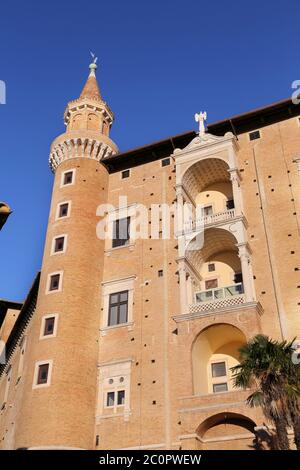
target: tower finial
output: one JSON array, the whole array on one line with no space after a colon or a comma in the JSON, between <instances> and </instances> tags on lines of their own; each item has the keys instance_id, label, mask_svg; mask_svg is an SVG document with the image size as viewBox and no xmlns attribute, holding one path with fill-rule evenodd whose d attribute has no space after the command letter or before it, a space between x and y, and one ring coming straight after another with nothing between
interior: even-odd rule
<instances>
[{"instance_id":1,"label":"tower finial","mask_svg":"<svg viewBox=\"0 0 300 470\"><path fill-rule=\"evenodd\" d=\"M90 71L90 75L88 76L94 76L95 78L95 72L97 68L97 63L98 57L96 57L96 55L91 51L90 50L90 54L93 60L91 64L89 66Z\"/></svg>"}]
</instances>

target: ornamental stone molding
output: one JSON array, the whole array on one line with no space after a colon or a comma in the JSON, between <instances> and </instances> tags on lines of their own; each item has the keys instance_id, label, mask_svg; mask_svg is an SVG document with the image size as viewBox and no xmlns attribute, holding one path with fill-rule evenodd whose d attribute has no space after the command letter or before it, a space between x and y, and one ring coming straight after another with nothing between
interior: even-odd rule
<instances>
[{"instance_id":1,"label":"ornamental stone molding","mask_svg":"<svg viewBox=\"0 0 300 470\"><path fill-rule=\"evenodd\" d=\"M102 135L96 137L92 135L82 135L82 131L79 135L72 135L67 133L55 139L51 147L49 158L49 166L54 174L60 163L71 158L87 158L100 161L117 153L117 148L113 142L109 138Z\"/></svg>"}]
</instances>

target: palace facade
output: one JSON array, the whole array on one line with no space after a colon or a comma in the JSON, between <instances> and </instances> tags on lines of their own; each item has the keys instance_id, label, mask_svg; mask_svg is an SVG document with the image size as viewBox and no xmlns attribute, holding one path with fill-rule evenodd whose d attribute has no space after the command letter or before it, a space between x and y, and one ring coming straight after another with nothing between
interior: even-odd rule
<instances>
[{"instance_id":1,"label":"palace facade","mask_svg":"<svg viewBox=\"0 0 300 470\"><path fill-rule=\"evenodd\" d=\"M68 103L64 116L66 131L52 142L49 163L55 177L42 267L24 303L0 300L0 338L6 346L6 363L0 366L0 449L251 449L270 432L260 410L247 407L245 403L249 391L234 389L230 369L239 361L239 348L258 332L278 339L300 337L300 250L299 227L300 199L300 106L286 100L208 125L205 132L189 132L122 153L109 137L114 115L100 93L95 74L96 65L91 63L89 76L79 98ZM169 213L171 236L165 236L165 208L175 204L192 207L190 218L173 231L176 215ZM142 205L147 236L136 237L134 226ZM204 235L196 247L194 242L199 232L199 204ZM99 223L105 216L107 237L98 236Z\"/></svg>"}]
</instances>

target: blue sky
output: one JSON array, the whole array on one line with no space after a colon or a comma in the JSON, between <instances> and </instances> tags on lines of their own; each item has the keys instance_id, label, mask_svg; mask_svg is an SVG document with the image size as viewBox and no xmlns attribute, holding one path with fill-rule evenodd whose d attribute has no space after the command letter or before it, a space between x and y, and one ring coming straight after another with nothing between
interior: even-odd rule
<instances>
[{"instance_id":1,"label":"blue sky","mask_svg":"<svg viewBox=\"0 0 300 470\"><path fill-rule=\"evenodd\" d=\"M111 135L122 151L197 127L193 119L195 111L206 109L209 123L290 96L292 80L300 79L299 32L300 3L295 1L247 1L157 0L91 0L84 2L66 0L32 1L11 0L0 5L0 79L7 83L7 105L0 105L0 199L8 202L14 211L0 235L0 298L19 300L24 299L36 272L40 269L52 186L52 175L48 167L48 154L51 141L63 131L63 112L67 101L77 98L87 77L90 50L95 51L99 57L98 78L103 96L115 113L116 120Z\"/></svg>"}]
</instances>

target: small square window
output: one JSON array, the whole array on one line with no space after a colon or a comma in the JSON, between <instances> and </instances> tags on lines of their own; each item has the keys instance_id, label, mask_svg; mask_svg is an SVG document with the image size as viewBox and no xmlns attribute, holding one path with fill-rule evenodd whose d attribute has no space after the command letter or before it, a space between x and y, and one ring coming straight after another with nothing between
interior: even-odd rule
<instances>
[{"instance_id":1,"label":"small square window","mask_svg":"<svg viewBox=\"0 0 300 470\"><path fill-rule=\"evenodd\" d=\"M130 175L130 170L128 169L123 171L122 170L122 174L121 172L122 179L128 178Z\"/></svg>"},{"instance_id":2,"label":"small square window","mask_svg":"<svg viewBox=\"0 0 300 470\"><path fill-rule=\"evenodd\" d=\"M73 171L69 171L65 173L64 174L63 181L63 185L68 185L72 183L73 181Z\"/></svg>"},{"instance_id":3,"label":"small square window","mask_svg":"<svg viewBox=\"0 0 300 470\"><path fill-rule=\"evenodd\" d=\"M215 271L215 264L213 263L209 263L208 266L208 272L212 272Z\"/></svg>"},{"instance_id":4,"label":"small square window","mask_svg":"<svg viewBox=\"0 0 300 470\"><path fill-rule=\"evenodd\" d=\"M50 276L50 282L49 289L50 291L57 290L58 290L59 286L60 276L60 274L55 274Z\"/></svg>"},{"instance_id":5,"label":"small square window","mask_svg":"<svg viewBox=\"0 0 300 470\"><path fill-rule=\"evenodd\" d=\"M158 277L163 277L163 270L158 270Z\"/></svg>"},{"instance_id":6,"label":"small square window","mask_svg":"<svg viewBox=\"0 0 300 470\"><path fill-rule=\"evenodd\" d=\"M227 383L221 383L217 384L213 384L213 392L215 393L224 392L228 391L228 387Z\"/></svg>"},{"instance_id":7,"label":"small square window","mask_svg":"<svg viewBox=\"0 0 300 470\"><path fill-rule=\"evenodd\" d=\"M216 279L211 279L206 281L205 282L205 290L217 288L218 286L218 280Z\"/></svg>"},{"instance_id":8,"label":"small square window","mask_svg":"<svg viewBox=\"0 0 300 470\"><path fill-rule=\"evenodd\" d=\"M59 215L60 219L62 217L66 217L68 215L69 205L68 203L64 203L59 206Z\"/></svg>"},{"instance_id":9,"label":"small square window","mask_svg":"<svg viewBox=\"0 0 300 470\"><path fill-rule=\"evenodd\" d=\"M260 131L258 130L256 131L254 131L249 133L249 137L250 141L252 141L260 138L261 137L260 135Z\"/></svg>"},{"instance_id":10,"label":"small square window","mask_svg":"<svg viewBox=\"0 0 300 470\"><path fill-rule=\"evenodd\" d=\"M205 206L203 209L204 216L209 216L213 214L213 209L212 205L207 205L209 206Z\"/></svg>"},{"instance_id":11,"label":"small square window","mask_svg":"<svg viewBox=\"0 0 300 470\"><path fill-rule=\"evenodd\" d=\"M115 392L108 392L107 395L106 406L108 407L112 407L114 406L115 398Z\"/></svg>"},{"instance_id":12,"label":"small square window","mask_svg":"<svg viewBox=\"0 0 300 470\"><path fill-rule=\"evenodd\" d=\"M212 373L212 377L223 377L227 375L226 368L226 363L224 362L219 362L211 364Z\"/></svg>"},{"instance_id":13,"label":"small square window","mask_svg":"<svg viewBox=\"0 0 300 470\"><path fill-rule=\"evenodd\" d=\"M164 158L166 159L162 159L161 162L161 166L164 167L170 165L170 158Z\"/></svg>"},{"instance_id":14,"label":"small square window","mask_svg":"<svg viewBox=\"0 0 300 470\"><path fill-rule=\"evenodd\" d=\"M124 405L125 403L125 391L123 390L119 391L118 390L117 397L117 405L120 406Z\"/></svg>"},{"instance_id":15,"label":"small square window","mask_svg":"<svg viewBox=\"0 0 300 470\"><path fill-rule=\"evenodd\" d=\"M44 336L52 335L54 333L55 317L50 317L45 319L44 330Z\"/></svg>"},{"instance_id":16,"label":"small square window","mask_svg":"<svg viewBox=\"0 0 300 470\"><path fill-rule=\"evenodd\" d=\"M37 381L37 385L44 384L46 384L48 379L49 366L48 362L47 364L43 364L38 366L38 372Z\"/></svg>"},{"instance_id":17,"label":"small square window","mask_svg":"<svg viewBox=\"0 0 300 470\"><path fill-rule=\"evenodd\" d=\"M59 252L63 251L64 247L64 243L65 237L59 237L55 239L54 250L54 252Z\"/></svg>"}]
</instances>

